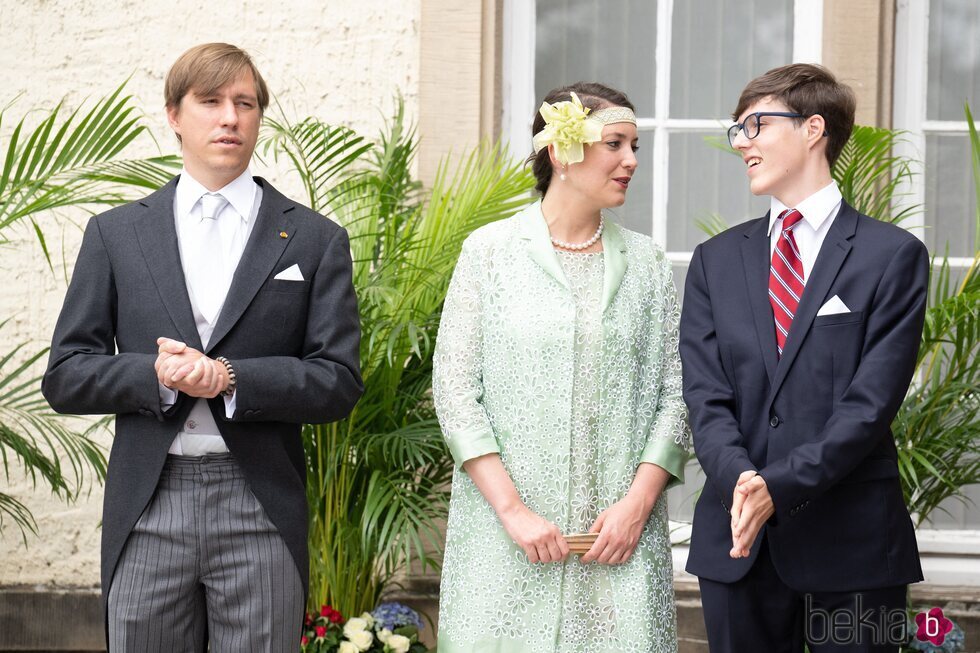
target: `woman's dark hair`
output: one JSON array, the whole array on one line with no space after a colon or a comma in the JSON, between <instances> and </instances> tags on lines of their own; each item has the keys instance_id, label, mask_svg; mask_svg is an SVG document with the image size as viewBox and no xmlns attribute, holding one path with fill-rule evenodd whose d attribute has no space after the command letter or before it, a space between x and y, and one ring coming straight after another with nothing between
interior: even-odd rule
<instances>
[{"instance_id":1,"label":"woman's dark hair","mask_svg":"<svg viewBox=\"0 0 980 653\"><path fill-rule=\"evenodd\" d=\"M570 85L554 89L545 96L543 102L550 104L562 101L570 101L572 92L576 93L583 105L593 111L610 106L625 107L635 111L635 108L624 93L602 84L593 82L577 82ZM532 153L527 159L525 163L531 163L533 173L536 179L535 189L540 192L542 196L547 192L553 173L553 168L547 148L543 148L536 154ZM532 136L543 130L545 126L545 121L540 112L536 112L532 125Z\"/></svg>"}]
</instances>

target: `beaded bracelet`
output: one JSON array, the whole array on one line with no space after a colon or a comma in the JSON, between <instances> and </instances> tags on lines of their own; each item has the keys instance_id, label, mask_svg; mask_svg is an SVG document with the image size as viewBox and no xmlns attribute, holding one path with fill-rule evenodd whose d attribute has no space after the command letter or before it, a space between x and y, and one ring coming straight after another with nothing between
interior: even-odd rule
<instances>
[{"instance_id":1,"label":"beaded bracelet","mask_svg":"<svg viewBox=\"0 0 980 653\"><path fill-rule=\"evenodd\" d=\"M226 388L219 394L222 396L230 396L234 394L237 384L237 378L231 363L226 357L218 357L214 360L221 363L225 366L229 379Z\"/></svg>"}]
</instances>

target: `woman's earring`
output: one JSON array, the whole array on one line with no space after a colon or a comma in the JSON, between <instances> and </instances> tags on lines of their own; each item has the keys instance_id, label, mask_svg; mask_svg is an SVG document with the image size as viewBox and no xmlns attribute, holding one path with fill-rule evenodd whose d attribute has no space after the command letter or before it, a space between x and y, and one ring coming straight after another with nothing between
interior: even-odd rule
<instances>
[{"instance_id":1,"label":"woman's earring","mask_svg":"<svg viewBox=\"0 0 980 653\"><path fill-rule=\"evenodd\" d=\"M566 175L564 171L567 170L567 167L563 166L563 171L564 172L560 173L559 178L561 181L565 181L566 179Z\"/></svg>"}]
</instances>

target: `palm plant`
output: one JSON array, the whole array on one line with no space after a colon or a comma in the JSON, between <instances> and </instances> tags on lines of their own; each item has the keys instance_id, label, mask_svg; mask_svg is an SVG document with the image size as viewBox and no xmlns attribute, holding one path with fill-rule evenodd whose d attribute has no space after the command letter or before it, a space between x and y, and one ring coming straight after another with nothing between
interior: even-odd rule
<instances>
[{"instance_id":1,"label":"palm plant","mask_svg":"<svg viewBox=\"0 0 980 653\"><path fill-rule=\"evenodd\" d=\"M83 114L79 108L62 119L61 104L44 114L33 129L28 126L29 114L17 122L8 141L0 147L0 245L6 245L5 231L24 221L29 222L50 266L50 254L36 216L42 212L76 206L92 208L125 202L124 187L156 188L169 178L178 164L176 157L123 160L116 157L146 130L129 95L123 95L124 83ZM105 476L105 456L91 438L91 430L73 430L49 408L40 393L40 377L32 373L35 364L46 355L47 349L27 355L26 361L18 363L29 347L26 342L0 354L0 451L6 480L10 480L12 467L23 469L36 487L40 479L65 501L74 500L87 484L89 469L97 482ZM26 544L27 532L37 532L37 524L26 505L9 494L0 492L0 533L7 517L18 526ZM0 128L9 106L0 112Z\"/></svg>"},{"instance_id":2,"label":"palm plant","mask_svg":"<svg viewBox=\"0 0 980 653\"><path fill-rule=\"evenodd\" d=\"M980 275L977 270L980 259L980 142L970 109L967 105L965 111L970 130L974 184L977 199L975 252L973 261L959 283L952 282L948 261L944 256L933 284L917 364L917 380L903 404L893 425L899 456L899 464L906 500L919 525L948 498L964 499L963 488L980 482L980 338Z\"/></svg>"},{"instance_id":3,"label":"palm plant","mask_svg":"<svg viewBox=\"0 0 980 653\"><path fill-rule=\"evenodd\" d=\"M445 293L462 241L474 228L512 214L527 204L534 179L520 164L511 163L503 150L482 146L472 151L452 173L449 163L442 163L430 190L425 193L411 172L418 140L400 105L377 144L367 147L351 133L307 119L295 125L270 120L270 133L264 142L267 151L286 153L296 167L314 209L332 215L349 230L354 261L354 281L359 299L362 329L361 366L366 392L349 418L337 423L307 427L304 432L308 469L308 496L310 505L311 605L328 604L348 615L373 609L385 589L413 562L424 568L436 565L442 539L440 526L446 514L452 463L443 442L430 399L433 342ZM331 161L356 158L355 171L331 176Z\"/></svg>"}]
</instances>

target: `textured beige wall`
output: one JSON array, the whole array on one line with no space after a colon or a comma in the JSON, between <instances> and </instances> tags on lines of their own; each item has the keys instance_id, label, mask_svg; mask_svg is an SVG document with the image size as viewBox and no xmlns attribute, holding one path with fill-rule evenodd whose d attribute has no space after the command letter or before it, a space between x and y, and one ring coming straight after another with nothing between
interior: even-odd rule
<instances>
[{"instance_id":1,"label":"textured beige wall","mask_svg":"<svg viewBox=\"0 0 980 653\"><path fill-rule=\"evenodd\" d=\"M20 0L0 3L0 108L21 94L0 129L0 141L5 145L11 133L10 117L23 115L29 108L50 108L64 96L67 107L75 108L83 99L102 96L132 74L128 88L147 114L150 127L165 153L177 151L162 112L162 82L169 65L186 47L205 41L229 41L249 50L269 84L291 116L314 114L330 122L346 124L370 136L380 129L399 91L404 95L410 116L418 116L420 0L284 0L277 2L218 0L176 0L172 2L141 2L133 0ZM44 486L33 492L29 481L15 477L8 484L0 470L0 488L26 501L39 521L40 537L30 537L26 549L13 525L6 521L0 543L0 584L96 585L98 577L99 524L102 495L100 487L71 507L51 498ZM0 320L13 314L15 318L0 334L0 353L10 349L14 343L30 340L40 349L50 336L65 290L63 258L72 265L86 214L74 212L42 219L55 261L55 274L48 271L38 246L24 229L7 234L15 242L0 249ZM252 169L298 198L297 185L279 169L257 164ZM131 151L135 156L155 153L152 141L145 139Z\"/></svg>"},{"instance_id":2,"label":"textured beige wall","mask_svg":"<svg viewBox=\"0 0 980 653\"><path fill-rule=\"evenodd\" d=\"M893 50L894 46L894 0L824 0L823 62L844 82L852 86L857 96L856 120L858 124L891 127Z\"/></svg>"},{"instance_id":3,"label":"textured beige wall","mask_svg":"<svg viewBox=\"0 0 980 653\"><path fill-rule=\"evenodd\" d=\"M482 138L491 139L499 134L500 58L502 0L424 0L421 7L420 36L420 81L419 85L420 129L423 139L419 157L419 176L426 184L433 180L439 165L447 154L457 155L475 146Z\"/></svg>"}]
</instances>

